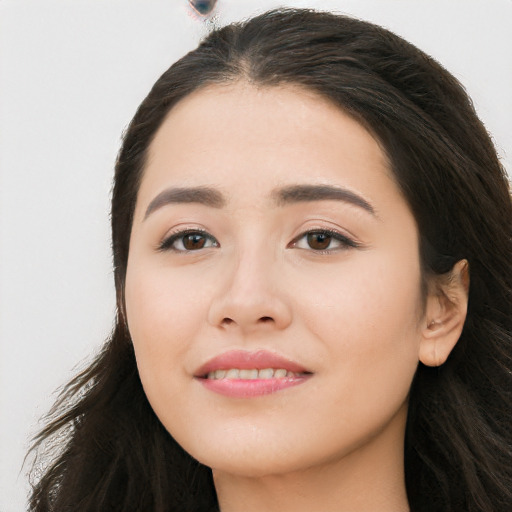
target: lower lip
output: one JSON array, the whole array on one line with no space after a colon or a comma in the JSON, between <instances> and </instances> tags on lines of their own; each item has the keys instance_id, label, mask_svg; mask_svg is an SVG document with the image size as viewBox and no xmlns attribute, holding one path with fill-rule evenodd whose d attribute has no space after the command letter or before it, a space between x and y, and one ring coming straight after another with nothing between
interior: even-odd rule
<instances>
[{"instance_id":1,"label":"lower lip","mask_svg":"<svg viewBox=\"0 0 512 512\"><path fill-rule=\"evenodd\" d=\"M198 379L204 387L213 392L230 397L237 398L250 398L269 394L302 384L309 378L308 374L303 376L279 378L275 379L210 379L202 378Z\"/></svg>"}]
</instances>

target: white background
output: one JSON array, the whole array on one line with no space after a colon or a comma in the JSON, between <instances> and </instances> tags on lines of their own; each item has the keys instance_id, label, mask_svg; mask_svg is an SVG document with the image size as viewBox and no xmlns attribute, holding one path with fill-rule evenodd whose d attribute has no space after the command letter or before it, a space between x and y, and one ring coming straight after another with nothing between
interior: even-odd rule
<instances>
[{"instance_id":1,"label":"white background","mask_svg":"<svg viewBox=\"0 0 512 512\"><path fill-rule=\"evenodd\" d=\"M54 391L74 374L73 367L96 351L110 331L114 315L114 293L111 266L108 211L112 172L121 134L153 82L175 60L194 47L206 30L205 24L189 14L186 0L126 0L92 1L0 0L0 421L0 512L24 511L28 487L22 463L29 437L37 430L37 420L51 405ZM438 59L464 83L495 142L506 168L511 172L512 152L512 0L347 0L290 2L238 0L219 0L216 9L219 24L279 5L331 8L382 24L401 35Z\"/></svg>"}]
</instances>

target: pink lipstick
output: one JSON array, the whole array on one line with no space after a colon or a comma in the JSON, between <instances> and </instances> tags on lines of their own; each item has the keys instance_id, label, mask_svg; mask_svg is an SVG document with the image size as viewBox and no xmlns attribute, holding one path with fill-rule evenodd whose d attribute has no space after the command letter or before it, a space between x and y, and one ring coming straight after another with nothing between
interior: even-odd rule
<instances>
[{"instance_id":1,"label":"pink lipstick","mask_svg":"<svg viewBox=\"0 0 512 512\"><path fill-rule=\"evenodd\" d=\"M197 370L194 375L201 384L211 391L234 398L244 398L255 397L272 393L304 383L312 374L302 366L277 354L265 350L254 352L237 350L227 352L211 359Z\"/></svg>"}]
</instances>

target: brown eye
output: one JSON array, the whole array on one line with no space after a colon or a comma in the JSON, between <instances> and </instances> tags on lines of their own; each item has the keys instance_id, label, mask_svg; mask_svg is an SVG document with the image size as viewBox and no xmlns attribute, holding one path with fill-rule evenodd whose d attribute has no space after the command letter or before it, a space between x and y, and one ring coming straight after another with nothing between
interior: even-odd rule
<instances>
[{"instance_id":1,"label":"brown eye","mask_svg":"<svg viewBox=\"0 0 512 512\"><path fill-rule=\"evenodd\" d=\"M318 250L324 250L328 248L332 241L332 237L329 233L317 232L307 233L307 241L308 245L311 249Z\"/></svg>"},{"instance_id":2,"label":"brown eye","mask_svg":"<svg viewBox=\"0 0 512 512\"><path fill-rule=\"evenodd\" d=\"M320 253L332 253L345 250L352 248L360 247L359 243L336 231L324 230L312 230L302 234L292 242L291 247L308 250Z\"/></svg>"},{"instance_id":3,"label":"brown eye","mask_svg":"<svg viewBox=\"0 0 512 512\"><path fill-rule=\"evenodd\" d=\"M197 233L193 234L190 234L183 236L182 241L183 245L186 250L193 250L200 249L204 247L206 242L206 238L204 235Z\"/></svg>"},{"instance_id":4,"label":"brown eye","mask_svg":"<svg viewBox=\"0 0 512 512\"><path fill-rule=\"evenodd\" d=\"M169 250L179 252L184 252L195 251L207 248L215 247L219 247L219 244L215 238L205 232L199 231L183 231L174 234L162 242L158 250L164 251Z\"/></svg>"}]
</instances>

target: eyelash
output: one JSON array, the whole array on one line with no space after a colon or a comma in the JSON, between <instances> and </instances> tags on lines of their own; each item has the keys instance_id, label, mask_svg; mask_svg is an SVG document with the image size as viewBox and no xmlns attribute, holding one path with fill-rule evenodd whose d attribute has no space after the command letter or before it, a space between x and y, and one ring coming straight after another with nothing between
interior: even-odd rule
<instances>
[{"instance_id":1,"label":"eyelash","mask_svg":"<svg viewBox=\"0 0 512 512\"><path fill-rule=\"evenodd\" d=\"M334 252L342 251L347 249L360 247L360 244L354 240L334 230L322 229L311 229L303 233L297 237L290 243L289 247L310 250L317 254L330 254ZM172 234L161 242L158 248L159 251L192 252L205 248L218 247L220 246L219 242L205 231L198 229L186 229ZM341 246L336 248L317 249L304 247L299 247L298 244L301 240L312 235L322 235L331 238L328 245L331 245L332 240L338 242ZM207 241L205 243L211 242L211 245L195 249L179 248L173 247L174 244L179 241L183 244L183 238L189 235L198 235Z\"/></svg>"},{"instance_id":2,"label":"eyelash","mask_svg":"<svg viewBox=\"0 0 512 512\"><path fill-rule=\"evenodd\" d=\"M360 247L360 243L334 230L322 229L311 229L296 237L289 246L301 249L310 250L317 254L331 254L335 252L347 250L351 248L356 248ZM324 235L331 238L329 244L330 246L332 239L341 245L336 248L316 249L309 247L298 247L299 241L311 235Z\"/></svg>"},{"instance_id":3,"label":"eyelash","mask_svg":"<svg viewBox=\"0 0 512 512\"><path fill-rule=\"evenodd\" d=\"M188 235L198 235L205 238L214 244L205 248L215 247L219 247L219 243L213 236L209 235L206 231L198 229L186 229L174 233L162 241L158 247L159 251L189 252L194 252L193 250L184 248L180 249L173 247L176 242L181 240ZM204 248L203 246L198 249Z\"/></svg>"}]
</instances>

